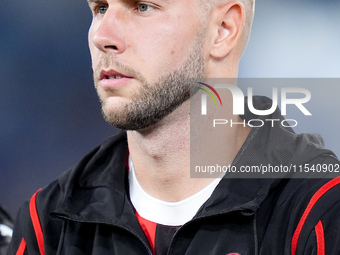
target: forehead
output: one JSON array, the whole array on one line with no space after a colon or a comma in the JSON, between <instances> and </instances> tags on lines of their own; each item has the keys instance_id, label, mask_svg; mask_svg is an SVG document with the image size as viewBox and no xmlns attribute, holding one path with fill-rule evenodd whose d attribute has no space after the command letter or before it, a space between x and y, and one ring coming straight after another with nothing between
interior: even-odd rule
<instances>
[{"instance_id":1,"label":"forehead","mask_svg":"<svg viewBox=\"0 0 340 255\"><path fill-rule=\"evenodd\" d=\"M133 0L87 0L87 1L89 4L94 3L116 3L114 2L123 3L135 3L139 2L143 3L141 1ZM157 1L160 2L175 2L178 0L159 0L161 1ZM146 4L149 2L145 2Z\"/></svg>"},{"instance_id":2,"label":"forehead","mask_svg":"<svg viewBox=\"0 0 340 255\"><path fill-rule=\"evenodd\" d=\"M139 3L140 4L160 4L158 5L171 4L182 3L192 4L191 8L194 8L194 6L200 6L198 7L207 6L210 2L212 0L154 0L151 2L144 1L146 2L144 2L136 0L87 0L88 5L93 4L113 4L115 3L128 4L130 5L135 4L135 5Z\"/></svg>"},{"instance_id":3,"label":"forehead","mask_svg":"<svg viewBox=\"0 0 340 255\"><path fill-rule=\"evenodd\" d=\"M94 4L102 4L107 3L107 0L87 0L87 2L89 5Z\"/></svg>"},{"instance_id":4,"label":"forehead","mask_svg":"<svg viewBox=\"0 0 340 255\"><path fill-rule=\"evenodd\" d=\"M149 17L142 21L149 21L149 23L155 22L156 19L159 18L166 20L172 19L176 23L175 21L180 21L184 22L184 17L186 24L198 23L202 25L206 23L206 19L202 18L206 16L206 14L202 13L202 6L208 5L206 3L202 5L198 3L204 1L202 0L154 0L150 1L130 0L87 0L88 3L91 10L96 13L100 7L110 8L108 7L114 8L111 10L119 10L125 13L125 20L129 20L130 18L134 18L142 13L135 12L141 4L149 5L155 11L144 15L139 15L140 20L146 17ZM165 23L160 20L156 22ZM209 2L210 0L203 0L206 2ZM93 17L95 20L95 15Z\"/></svg>"}]
</instances>

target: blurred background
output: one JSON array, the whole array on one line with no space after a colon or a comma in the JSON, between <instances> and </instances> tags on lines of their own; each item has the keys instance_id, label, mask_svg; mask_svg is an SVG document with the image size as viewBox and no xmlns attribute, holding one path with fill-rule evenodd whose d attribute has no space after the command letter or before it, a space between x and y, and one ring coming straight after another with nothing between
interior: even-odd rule
<instances>
[{"instance_id":1,"label":"blurred background","mask_svg":"<svg viewBox=\"0 0 340 255\"><path fill-rule=\"evenodd\" d=\"M102 119L98 99L93 86L91 64L87 43L87 31L91 21L91 15L85 0L70 1L66 0L52 1L35 0L27 1L12 0L2 2L0 10L0 119L0 201L14 218L20 205L38 189L45 186L74 165L89 151L106 137L113 134L117 131ZM340 0L258 0L253 29L249 43L240 65L240 77L247 78L340 78L340 29ZM339 81L335 79L318 79L309 86L313 98L306 107L312 112L313 117L304 117L295 109L288 110L292 117L299 120L297 131L323 134L327 146L340 155L340 140L338 132L340 125ZM271 88L260 86L253 90L255 94L271 95Z\"/></svg>"}]
</instances>

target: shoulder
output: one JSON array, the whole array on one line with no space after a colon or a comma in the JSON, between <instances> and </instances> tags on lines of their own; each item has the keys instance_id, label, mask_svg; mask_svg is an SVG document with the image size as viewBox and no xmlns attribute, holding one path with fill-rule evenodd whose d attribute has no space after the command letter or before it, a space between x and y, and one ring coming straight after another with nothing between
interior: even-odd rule
<instances>
[{"instance_id":1,"label":"shoulder","mask_svg":"<svg viewBox=\"0 0 340 255\"><path fill-rule=\"evenodd\" d=\"M65 202L68 202L68 205L73 204L72 199L73 195L79 191L81 186L86 187L90 182L94 185L98 182L98 178L106 179L97 173L110 164L109 158L114 157L124 158L127 150L126 139L125 133L123 132L104 140L102 144L94 149L89 153L74 167L70 170L65 172L57 179L42 189L40 189L32 196L30 200L25 202L20 209L15 222L13 240L8 254L17 254L18 249L24 247L25 251L38 252L42 245L40 239L44 240L47 235L50 239L45 244L47 250L56 250L58 245L58 236L61 232L63 225L63 221L52 216L52 212L56 211L59 208L64 206Z\"/></svg>"},{"instance_id":2,"label":"shoulder","mask_svg":"<svg viewBox=\"0 0 340 255\"><path fill-rule=\"evenodd\" d=\"M109 168L116 164L120 164L125 165L125 160L127 149L126 135L125 132L121 132L108 138L82 158L76 166L65 172L56 180L37 192L32 198L36 196L35 201L38 209L39 215L45 215L48 213L53 211L63 205L64 202L75 193L83 188L93 187L104 178L102 175L107 174L103 169Z\"/></svg>"},{"instance_id":3,"label":"shoulder","mask_svg":"<svg viewBox=\"0 0 340 255\"><path fill-rule=\"evenodd\" d=\"M286 233L285 247L288 252L289 249L291 255L300 254L315 254L319 255L328 254L340 254L340 248L338 244L340 240L340 232L339 228L340 224L340 177L334 178L326 178L318 179L314 178L298 179L293 179L289 180L279 199L272 217L276 219L272 222L280 222L285 225L282 229L286 227L287 235Z\"/></svg>"},{"instance_id":4,"label":"shoulder","mask_svg":"<svg viewBox=\"0 0 340 255\"><path fill-rule=\"evenodd\" d=\"M339 228L340 224L340 176L332 179L328 179L314 180L316 179L305 180L302 184L306 188L302 188L302 192L305 191L294 204L296 213L292 230L291 253L294 254L339 254L340 250L338 243L340 240L340 232Z\"/></svg>"},{"instance_id":5,"label":"shoulder","mask_svg":"<svg viewBox=\"0 0 340 255\"><path fill-rule=\"evenodd\" d=\"M315 254L319 255L326 254L340 254L340 248L338 244L340 240L340 169L340 162L333 152L324 148L317 136L303 135L298 137L298 142L295 148L291 160L286 164L294 169L296 173L290 173L286 178L276 181L277 185L273 187L267 198L260 207L258 218L259 233L260 241L263 235L263 249L271 249L268 247L281 247L282 254Z\"/></svg>"}]
</instances>

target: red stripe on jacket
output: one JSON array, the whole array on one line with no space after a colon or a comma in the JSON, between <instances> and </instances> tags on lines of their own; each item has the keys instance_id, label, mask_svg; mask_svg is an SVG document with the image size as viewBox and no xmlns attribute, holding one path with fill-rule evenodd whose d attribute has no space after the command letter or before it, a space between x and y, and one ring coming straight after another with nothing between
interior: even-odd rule
<instances>
[{"instance_id":1,"label":"red stripe on jacket","mask_svg":"<svg viewBox=\"0 0 340 255\"><path fill-rule=\"evenodd\" d=\"M301 218L297 227L295 231L292 239L291 254L294 255L296 254L296 252L298 241L300 235L305 222L309 214L314 206L317 202L324 194L337 185L340 184L340 177L338 177L333 179L325 184L314 194L309 203ZM319 226L315 228L319 231L320 231L320 226ZM318 255L322 255L322 253L319 253L319 247L318 249ZM321 240L322 239L318 240L321 241Z\"/></svg>"},{"instance_id":2,"label":"red stripe on jacket","mask_svg":"<svg viewBox=\"0 0 340 255\"><path fill-rule=\"evenodd\" d=\"M30 201L29 210L30 208L30 214L33 225L37 240L39 249L41 255L45 255L44 242L43 234L39 218L36 205L36 198L41 189L40 189L33 195Z\"/></svg>"}]
</instances>

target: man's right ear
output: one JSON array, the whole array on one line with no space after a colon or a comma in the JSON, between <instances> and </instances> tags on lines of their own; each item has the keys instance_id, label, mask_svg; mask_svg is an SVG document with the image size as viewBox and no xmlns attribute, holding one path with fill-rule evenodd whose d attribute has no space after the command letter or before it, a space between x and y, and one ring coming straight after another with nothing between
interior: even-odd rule
<instances>
[{"instance_id":1,"label":"man's right ear","mask_svg":"<svg viewBox=\"0 0 340 255\"><path fill-rule=\"evenodd\" d=\"M213 31L210 50L210 55L215 58L224 58L232 51L242 38L242 33L245 20L245 8L242 3L236 0L228 2L224 5L216 7L213 11Z\"/></svg>"}]
</instances>

